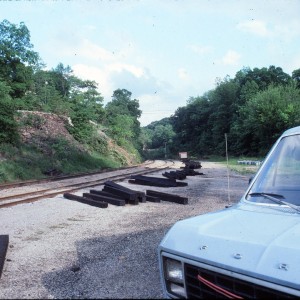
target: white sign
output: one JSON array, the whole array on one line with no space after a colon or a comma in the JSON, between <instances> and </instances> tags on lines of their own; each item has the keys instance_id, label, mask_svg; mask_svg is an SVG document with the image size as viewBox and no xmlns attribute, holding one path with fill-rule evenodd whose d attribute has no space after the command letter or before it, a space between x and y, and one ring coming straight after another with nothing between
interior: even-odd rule
<instances>
[{"instance_id":1,"label":"white sign","mask_svg":"<svg viewBox=\"0 0 300 300\"><path fill-rule=\"evenodd\" d=\"M187 152L179 152L180 159L181 158L187 158Z\"/></svg>"}]
</instances>

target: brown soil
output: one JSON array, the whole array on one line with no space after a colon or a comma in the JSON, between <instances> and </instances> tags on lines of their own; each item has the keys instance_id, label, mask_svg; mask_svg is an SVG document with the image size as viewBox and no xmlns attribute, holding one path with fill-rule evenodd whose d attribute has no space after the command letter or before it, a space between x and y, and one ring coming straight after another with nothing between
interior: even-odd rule
<instances>
[{"instance_id":1,"label":"brown soil","mask_svg":"<svg viewBox=\"0 0 300 300\"><path fill-rule=\"evenodd\" d=\"M87 151L68 131L66 127L68 124L72 126L71 120L64 116L60 116L52 113L33 111L17 111L20 113L16 120L21 124L20 131L21 141L24 143L33 144L41 149L41 151L47 154L51 153L51 145L53 140L61 138L66 140L74 147L81 151ZM114 143L114 141L107 137L104 132L98 130L99 135L107 139L109 153L114 151L120 154L124 158L126 165L131 165L135 163L134 157L125 150Z\"/></svg>"},{"instance_id":2,"label":"brown soil","mask_svg":"<svg viewBox=\"0 0 300 300\"><path fill-rule=\"evenodd\" d=\"M17 121L21 124L20 131L21 141L25 143L32 144L34 143L35 145L41 147L46 153L48 148L51 146L47 141L59 138L62 138L66 140L74 146L84 152L83 146L78 143L68 131L65 126L68 124L68 120L66 117L55 115L57 114L34 111L19 111L20 115L18 116Z\"/></svg>"}]
</instances>

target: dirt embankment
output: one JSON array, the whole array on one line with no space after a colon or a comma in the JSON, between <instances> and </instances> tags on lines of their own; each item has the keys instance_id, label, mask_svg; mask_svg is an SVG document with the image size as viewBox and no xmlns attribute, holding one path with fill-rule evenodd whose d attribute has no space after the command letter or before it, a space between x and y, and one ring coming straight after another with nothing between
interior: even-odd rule
<instances>
[{"instance_id":1,"label":"dirt embankment","mask_svg":"<svg viewBox=\"0 0 300 300\"><path fill-rule=\"evenodd\" d=\"M20 126L20 134L22 142L34 145L39 148L45 153L51 153L51 145L53 140L61 138L69 142L72 146L80 151L87 151L84 146L74 139L67 129L67 126L74 126L71 121L71 119L64 116L60 116L52 113L41 112L37 111L18 111L19 113L17 119ZM103 132L98 129L97 131L99 135L107 140L108 148L108 152L118 152L122 158L123 157L127 165L131 165L135 163L135 160L133 156L125 150L119 146Z\"/></svg>"},{"instance_id":2,"label":"dirt embankment","mask_svg":"<svg viewBox=\"0 0 300 300\"><path fill-rule=\"evenodd\" d=\"M17 118L17 120L21 126L20 127L20 131L21 137L23 142L29 142L36 136L64 137L67 140L73 143L76 143L76 140L71 136L66 128L67 123L72 126L71 120L63 116L59 116L55 114L51 113L42 112L34 111L18 111L19 115Z\"/></svg>"}]
</instances>

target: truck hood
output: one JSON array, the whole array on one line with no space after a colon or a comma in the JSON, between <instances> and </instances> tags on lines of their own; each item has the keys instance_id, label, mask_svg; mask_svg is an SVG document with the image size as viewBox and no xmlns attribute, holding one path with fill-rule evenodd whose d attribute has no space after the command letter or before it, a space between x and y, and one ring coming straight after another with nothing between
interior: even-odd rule
<instances>
[{"instance_id":1,"label":"truck hood","mask_svg":"<svg viewBox=\"0 0 300 300\"><path fill-rule=\"evenodd\" d=\"M164 251L190 259L250 276L254 276L261 279L283 284L299 289L300 285L300 214L288 213L267 209L263 212L261 208L257 210L247 207L247 205L240 205L232 208L191 218L178 222L173 226L160 244L160 251Z\"/></svg>"}]
</instances>

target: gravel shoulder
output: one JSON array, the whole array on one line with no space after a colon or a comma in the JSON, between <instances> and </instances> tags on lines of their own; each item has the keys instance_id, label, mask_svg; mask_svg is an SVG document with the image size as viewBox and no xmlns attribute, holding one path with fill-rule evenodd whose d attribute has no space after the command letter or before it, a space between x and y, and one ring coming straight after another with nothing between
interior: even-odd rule
<instances>
[{"instance_id":1,"label":"gravel shoulder","mask_svg":"<svg viewBox=\"0 0 300 300\"><path fill-rule=\"evenodd\" d=\"M110 205L105 209L97 208L66 199L61 196L42 200L29 204L24 204L13 207L0 209L0 234L9 234L10 240L0 284L0 299L19 299L104 298L163 298L158 267L157 246L170 228L176 221L208 212L222 209L227 205L238 201L248 185L248 177L230 172L230 196L228 196L228 187L227 168L218 163L202 162L201 176L189 176L186 180L188 187L164 188L149 187L130 184L126 181L117 182L132 189L144 191L148 189L181 195L189 198L189 205L181 205L168 202L154 203L149 202L121 207ZM83 190L75 194L81 195L89 190ZM161 175L162 171L151 174L156 176Z\"/></svg>"}]
</instances>

